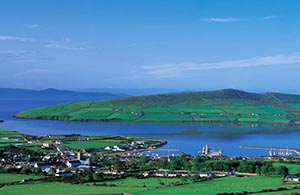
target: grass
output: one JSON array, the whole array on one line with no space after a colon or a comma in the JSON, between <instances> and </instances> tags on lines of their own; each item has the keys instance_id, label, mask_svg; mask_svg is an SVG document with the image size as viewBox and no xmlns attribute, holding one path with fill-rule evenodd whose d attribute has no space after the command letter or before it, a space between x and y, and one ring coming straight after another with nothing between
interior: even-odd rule
<instances>
[{"instance_id":1,"label":"grass","mask_svg":"<svg viewBox=\"0 0 300 195\"><path fill-rule=\"evenodd\" d=\"M210 195L214 195L221 192L232 192L253 191L251 192L259 191L265 189L276 189L281 186L281 178L275 177L274 178L268 177L261 177L258 176L254 177L247 177L237 178L227 177L213 180L205 182L194 183L181 186L170 187L166 188L162 188L149 191L145 191L134 193L136 195L142 195L152 194L161 195L170 194L174 195L181 194L188 195L197 194Z\"/></svg>"},{"instance_id":2,"label":"grass","mask_svg":"<svg viewBox=\"0 0 300 195\"><path fill-rule=\"evenodd\" d=\"M219 109L216 107L212 105L202 103L202 104L197 103L199 104L197 105L181 105L175 106L175 105L171 107L174 107L180 111L186 112L203 113L209 113L209 114L213 113L217 114L215 113L221 113L222 111L223 110Z\"/></svg>"},{"instance_id":3,"label":"grass","mask_svg":"<svg viewBox=\"0 0 300 195\"><path fill-rule=\"evenodd\" d=\"M105 195L119 194L123 192L131 192L131 193L136 191L139 190L133 187L121 187L117 188L105 187L102 186L100 187L81 185L75 185L59 183L38 183L36 184L26 184L22 185L6 186L0 189L0 194L11 195L42 195L40 194L47 195L85 195L89 194L94 195L102 195L107 194Z\"/></svg>"},{"instance_id":4,"label":"grass","mask_svg":"<svg viewBox=\"0 0 300 195\"><path fill-rule=\"evenodd\" d=\"M141 179L129 178L125 178L127 179L122 179L114 181L102 182L96 183L102 185L104 184L109 185L115 187L129 187L140 188L140 190L153 190L157 188L162 186L162 184L165 186L169 186L177 182L181 182L181 179L179 178L153 178Z\"/></svg>"},{"instance_id":5,"label":"grass","mask_svg":"<svg viewBox=\"0 0 300 195\"><path fill-rule=\"evenodd\" d=\"M238 118L238 121L241 122L256 122L256 123L261 119L258 117L241 117L243 118Z\"/></svg>"},{"instance_id":6,"label":"grass","mask_svg":"<svg viewBox=\"0 0 300 195\"><path fill-rule=\"evenodd\" d=\"M200 122L229 122L229 120L226 116L214 115L216 116L210 115L205 115L201 116L197 115L199 116L193 116L194 120Z\"/></svg>"},{"instance_id":7,"label":"grass","mask_svg":"<svg viewBox=\"0 0 300 195\"><path fill-rule=\"evenodd\" d=\"M272 164L276 167L282 166L286 166L289 170L289 174L299 174L300 172L300 164L296 164L282 163L274 163Z\"/></svg>"},{"instance_id":8,"label":"grass","mask_svg":"<svg viewBox=\"0 0 300 195\"><path fill-rule=\"evenodd\" d=\"M166 94L132 97L114 99L110 100L90 102L81 102L62 104L35 109L18 113L17 117L24 118L81 121L105 121L114 120L142 122L155 122L166 121L189 122L193 121L200 122L223 123L238 123L287 124L300 125L300 118L298 114L300 110L300 96L271 93L263 94L249 93L241 91L229 89L230 90L223 90L207 92L197 92L174 94Z\"/></svg>"},{"instance_id":9,"label":"grass","mask_svg":"<svg viewBox=\"0 0 300 195\"><path fill-rule=\"evenodd\" d=\"M13 195L20 195L18 194L27 195L41 195L39 194L48 195L74 195L74 194L78 195L89 194L93 195L97 194L98 195L103 195L127 193L133 194L139 191L144 191L145 189L152 190L156 188L161 186L161 182L168 184L180 180L178 179L156 179L152 178L148 179L135 179L129 178L115 181L96 183L99 184L103 184L105 183L109 185L113 184L116 186L95 186L91 183L86 185L75 185L59 183L48 183L26 184L22 185L6 186L0 189L0 194ZM149 187L144 187L145 184Z\"/></svg>"},{"instance_id":10,"label":"grass","mask_svg":"<svg viewBox=\"0 0 300 195\"><path fill-rule=\"evenodd\" d=\"M166 178L162 179L157 178L139 179L128 178L115 181L103 182L99 182L97 187L91 183L83 185L75 185L59 183L49 183L27 184L22 185L6 186L0 189L0 194L13 195L21 194L24 195L36 195L40 194L49 195L69 195L98 194L96 195L105 194L117 194L124 193L136 195L152 194L161 195L170 194L174 195L181 194L188 195L197 194L214 195L220 192L238 192L247 191L256 192L265 189L275 189L282 187L281 182L281 178L275 177L262 177L258 176L254 177L235 177L237 178L228 177L216 179L210 181L186 184L179 186L173 186L176 182L180 182L179 178L171 179ZM106 187L102 185L106 183Z\"/></svg>"},{"instance_id":11,"label":"grass","mask_svg":"<svg viewBox=\"0 0 300 195\"><path fill-rule=\"evenodd\" d=\"M25 148L35 151L46 151L43 149L41 148L42 142L31 144L27 143L24 139L24 136L26 136L17 132L18 131L6 130L0 129L0 148L11 145L15 146L16 144L20 144ZM45 150L48 151L49 152L50 150ZM52 150L51 151L55 151L56 150Z\"/></svg>"},{"instance_id":12,"label":"grass","mask_svg":"<svg viewBox=\"0 0 300 195\"><path fill-rule=\"evenodd\" d=\"M6 137L13 138L20 138L24 136L16 131L15 131L0 129L0 138Z\"/></svg>"},{"instance_id":13,"label":"grass","mask_svg":"<svg viewBox=\"0 0 300 195\"><path fill-rule=\"evenodd\" d=\"M148 113L144 115L137 121L179 121L177 122L184 121L193 121L193 118L189 115L183 114L165 113Z\"/></svg>"},{"instance_id":14,"label":"grass","mask_svg":"<svg viewBox=\"0 0 300 195\"><path fill-rule=\"evenodd\" d=\"M269 192L259 193L255 193L253 194L262 195L296 195L292 193L299 193L300 191L299 189L297 189L295 190L282 191L276 192Z\"/></svg>"},{"instance_id":15,"label":"grass","mask_svg":"<svg viewBox=\"0 0 300 195\"><path fill-rule=\"evenodd\" d=\"M111 116L106 117L106 119L111 120L122 120L126 121L135 120L140 116L134 114L123 112L116 112L110 115Z\"/></svg>"},{"instance_id":16,"label":"grass","mask_svg":"<svg viewBox=\"0 0 300 195\"><path fill-rule=\"evenodd\" d=\"M90 141L73 141L64 143L63 145L70 148L77 150L83 149L98 148L103 148L107 146L112 146L117 145L121 143L121 140L94 140Z\"/></svg>"},{"instance_id":17,"label":"grass","mask_svg":"<svg viewBox=\"0 0 300 195\"><path fill-rule=\"evenodd\" d=\"M27 175L11 174L0 174L0 182L1 184L5 183L14 182L20 181L24 179L28 179L30 178L35 179L42 178L39 176L31 175ZM1 189L0 191L1 193Z\"/></svg>"},{"instance_id":18,"label":"grass","mask_svg":"<svg viewBox=\"0 0 300 195\"><path fill-rule=\"evenodd\" d=\"M87 108L85 109L81 109L77 111L69 113L68 115L70 118L70 120L77 120L86 119L99 120L104 119L109 116L112 112L112 111L94 108Z\"/></svg>"},{"instance_id":19,"label":"grass","mask_svg":"<svg viewBox=\"0 0 300 195\"><path fill-rule=\"evenodd\" d=\"M141 140L148 141L152 145L157 146L166 141L156 139L144 138L131 137L119 136L90 136L68 137L51 138L45 137L39 137L35 136L34 140L37 142L33 143L28 143L24 141L24 136L31 137L30 135L24 135L19 133L15 131L5 130L0 130L0 149L6 146L11 145L22 144L24 148L35 151L40 152L55 152L56 148L49 149L45 149L41 148L43 143L53 143L59 140L63 142L62 145L70 148L75 150L86 149L94 149L104 148L107 146L113 146L130 142L136 140ZM21 140L13 140L16 138L21 138Z\"/></svg>"},{"instance_id":20,"label":"grass","mask_svg":"<svg viewBox=\"0 0 300 195\"><path fill-rule=\"evenodd\" d=\"M22 144L26 143L23 141L23 135L15 131L6 130L0 129L0 147L8 146L9 145Z\"/></svg>"},{"instance_id":21,"label":"grass","mask_svg":"<svg viewBox=\"0 0 300 195\"><path fill-rule=\"evenodd\" d=\"M285 124L290 122L291 121L285 118L274 118L273 123L281 123Z\"/></svg>"}]
</instances>

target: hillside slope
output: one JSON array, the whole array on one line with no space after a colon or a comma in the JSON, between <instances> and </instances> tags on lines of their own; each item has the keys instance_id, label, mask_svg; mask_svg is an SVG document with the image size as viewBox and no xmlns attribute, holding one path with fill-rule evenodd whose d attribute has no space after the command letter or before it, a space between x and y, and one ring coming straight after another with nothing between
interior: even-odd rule
<instances>
[{"instance_id":1,"label":"hillside slope","mask_svg":"<svg viewBox=\"0 0 300 195\"><path fill-rule=\"evenodd\" d=\"M300 95L294 95L275 93L267 93L261 94L255 93L251 93L233 89L227 89L223 90L202 92L194 92L174 94L163 94L143 96L120 98L102 101L84 102L80 102L64 104L40 108L22 112L15 116L21 118L44 119L58 120L81 121L111 121L115 120L122 121L159 121L198 122L225 123L253 123L255 124L264 123L298 125L300 124Z\"/></svg>"},{"instance_id":2,"label":"hillside slope","mask_svg":"<svg viewBox=\"0 0 300 195\"><path fill-rule=\"evenodd\" d=\"M125 95L119 95L108 93L99 93L81 92L64 90L52 89L36 90L22 89L4 88L0 88L0 100L40 100L47 101L51 100L60 101L60 100L67 101L90 101L99 100L110 99L120 97L125 97Z\"/></svg>"}]
</instances>

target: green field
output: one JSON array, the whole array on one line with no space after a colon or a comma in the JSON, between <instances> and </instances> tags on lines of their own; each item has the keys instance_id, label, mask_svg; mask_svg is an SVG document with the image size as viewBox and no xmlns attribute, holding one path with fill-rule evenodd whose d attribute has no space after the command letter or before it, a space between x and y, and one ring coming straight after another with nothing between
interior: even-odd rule
<instances>
[{"instance_id":1,"label":"green field","mask_svg":"<svg viewBox=\"0 0 300 195\"><path fill-rule=\"evenodd\" d=\"M179 178L153 178L141 179L129 178L125 178L127 179L122 179L114 181L100 182L96 184L101 185L107 185L112 187L110 188L124 188L129 187L133 188L133 191L130 192L137 191L149 191L154 190L163 186L168 187L169 187L176 184L177 183L181 183L181 179Z\"/></svg>"},{"instance_id":2,"label":"green field","mask_svg":"<svg viewBox=\"0 0 300 195\"><path fill-rule=\"evenodd\" d=\"M0 184L12 182L15 182L20 181L24 179L30 179L28 178L35 179L41 178L40 176L32 175L27 175L11 174L0 174Z\"/></svg>"},{"instance_id":3,"label":"green field","mask_svg":"<svg viewBox=\"0 0 300 195\"><path fill-rule=\"evenodd\" d=\"M18 113L16 116L22 118L27 118L74 121L116 121L155 122L161 121L213 123L240 123L271 124L300 125L300 95L291 95L275 93L263 93L265 94L250 93L237 90L229 89L224 90L205 92L196 92L173 94L164 94L133 97L121 98L103 101L70 103L44 107Z\"/></svg>"},{"instance_id":4,"label":"green field","mask_svg":"<svg viewBox=\"0 0 300 195\"><path fill-rule=\"evenodd\" d=\"M221 192L240 192L245 191L254 192L259 191L265 189L276 189L281 186L281 178L260 177L247 177L237 178L227 177L213 180L205 182L194 183L181 186L170 187L168 188L164 188L148 191L144 191L133 194L140 195L145 194L145 195L149 194L163 195L168 194L177 195L181 194L188 195L197 194L210 195L214 195Z\"/></svg>"},{"instance_id":5,"label":"green field","mask_svg":"<svg viewBox=\"0 0 300 195\"><path fill-rule=\"evenodd\" d=\"M66 142L62 145L76 150L84 149L97 148L103 148L107 146L112 146L120 144L123 141L121 140L94 140L90 141L76 141Z\"/></svg>"},{"instance_id":6,"label":"green field","mask_svg":"<svg viewBox=\"0 0 300 195\"><path fill-rule=\"evenodd\" d=\"M153 178L147 179L135 179L127 178L129 179L124 179L110 182L106 182L96 183L100 185L106 183L104 184L108 186L94 186L93 183L85 184L81 185L77 185L58 183L39 183L18 185L8 186L0 188L0 194L15 195L20 195L18 194L27 195L40 195L42 191L44 195L71 195L78 194L76 195L91 194L103 195L106 194L118 194L126 192L131 194L137 192L147 190L152 190L160 187L162 181L166 185L168 185L179 180L180 179L157 179ZM144 187L145 184L148 187Z\"/></svg>"},{"instance_id":7,"label":"green field","mask_svg":"<svg viewBox=\"0 0 300 195\"><path fill-rule=\"evenodd\" d=\"M16 131L6 130L0 129L0 148L3 147L11 145L16 145L21 144L25 147L29 148L33 150L41 150L40 145L41 147L41 143L39 144L28 144L28 143L24 141L24 135L19 133Z\"/></svg>"},{"instance_id":8,"label":"green field","mask_svg":"<svg viewBox=\"0 0 300 195\"><path fill-rule=\"evenodd\" d=\"M198 194L209 195L214 195L220 192L240 192L244 191L255 192L266 189L275 189L282 187L281 182L281 178L275 177L261 177L257 176L255 177L228 177L216 179L210 181L193 183L178 186L174 186L176 182L180 182L180 179L161 179L157 178L141 179L137 179L129 178L115 181L96 183L97 187L92 183L80 185L76 185L59 183L40 183L6 186L0 189L0 194L15 195L21 194L24 195L34 195L39 194L50 195L72 195L95 194L99 195L110 194L117 194L124 193L136 195L149 194L153 195L154 194L160 195L170 194L175 195L179 194L190 195Z\"/></svg>"},{"instance_id":9,"label":"green field","mask_svg":"<svg viewBox=\"0 0 300 195\"><path fill-rule=\"evenodd\" d=\"M300 189L296 189L296 190L283 191L275 192L268 192L260 193L256 193L254 194L261 195L297 195L294 193L298 193L298 194L300 193Z\"/></svg>"},{"instance_id":10,"label":"green field","mask_svg":"<svg viewBox=\"0 0 300 195\"><path fill-rule=\"evenodd\" d=\"M25 138L30 140L32 137L31 135L27 135L21 134L15 131L7 130L0 129L0 150L7 146L17 146L17 144L22 144L21 148L23 148L39 152L52 152L56 151L56 147L48 149L49 148L42 148L43 143L55 143L55 141L63 141L62 146L64 146L75 150L86 149L95 149L104 148L107 146L112 146L129 143L136 140L141 140L149 142L150 145L159 147L160 145L165 143L165 141L156 139L146 138L142 138L123 136L95 136L61 137L57 138L57 137L50 138L46 136L47 137L42 137L34 136L35 143L28 143Z\"/></svg>"},{"instance_id":11,"label":"green field","mask_svg":"<svg viewBox=\"0 0 300 195\"><path fill-rule=\"evenodd\" d=\"M282 166L286 166L289 170L289 174L299 174L300 172L300 164L296 164L282 163L274 163L272 164L276 167Z\"/></svg>"},{"instance_id":12,"label":"green field","mask_svg":"<svg viewBox=\"0 0 300 195\"><path fill-rule=\"evenodd\" d=\"M10 145L21 144L25 144L25 142L23 140L23 135L15 131L6 130L0 129L0 147L2 147Z\"/></svg>"},{"instance_id":13,"label":"green field","mask_svg":"<svg viewBox=\"0 0 300 195\"><path fill-rule=\"evenodd\" d=\"M93 195L102 195L107 194L105 195L119 194L122 192L131 192L131 193L136 191L139 190L133 187L128 187L112 188L108 186L106 187L98 187L82 185L75 185L59 183L35 183L33 184L26 184L20 185L8 186L1 188L0 189L0 194L7 195L76 195L84 195L88 194Z\"/></svg>"}]
</instances>

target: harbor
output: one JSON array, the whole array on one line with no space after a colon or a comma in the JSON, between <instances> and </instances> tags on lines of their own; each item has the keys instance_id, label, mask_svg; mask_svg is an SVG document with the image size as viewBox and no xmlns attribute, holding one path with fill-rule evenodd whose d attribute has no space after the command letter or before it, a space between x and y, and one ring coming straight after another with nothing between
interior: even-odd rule
<instances>
[{"instance_id":1,"label":"harbor","mask_svg":"<svg viewBox=\"0 0 300 195\"><path fill-rule=\"evenodd\" d=\"M240 146L241 149L249 149L264 150L268 150L269 152L269 156L290 156L296 154L296 155L300 155L300 148L291 148L285 147L287 148L281 147L277 147L261 146Z\"/></svg>"}]
</instances>

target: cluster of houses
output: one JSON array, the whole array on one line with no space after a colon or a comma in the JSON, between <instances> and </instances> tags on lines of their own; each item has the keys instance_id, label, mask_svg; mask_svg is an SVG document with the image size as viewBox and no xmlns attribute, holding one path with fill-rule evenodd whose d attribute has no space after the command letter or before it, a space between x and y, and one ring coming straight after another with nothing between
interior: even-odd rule
<instances>
[{"instance_id":1,"label":"cluster of houses","mask_svg":"<svg viewBox=\"0 0 300 195\"><path fill-rule=\"evenodd\" d=\"M107 151L119 152L130 151L142 149L152 148L152 146L149 146L149 143L145 141L141 140L142 141L132 141L131 143L127 143L122 145L108 146L103 149Z\"/></svg>"},{"instance_id":2,"label":"cluster of houses","mask_svg":"<svg viewBox=\"0 0 300 195\"><path fill-rule=\"evenodd\" d=\"M90 168L97 168L91 166L90 159L82 160L81 156L83 155L79 152L78 153L78 158L76 159L72 158L74 159L63 160L59 162L34 162L30 163L30 166L41 169L41 171L49 174L55 174L55 176L63 176L67 177L79 172L84 171Z\"/></svg>"},{"instance_id":3,"label":"cluster of houses","mask_svg":"<svg viewBox=\"0 0 300 195\"><path fill-rule=\"evenodd\" d=\"M180 171L160 170L150 170L152 171L147 171L143 173L143 177L166 177L170 178L177 177L196 176L198 176L201 178L205 178L220 177L224 177L230 175L231 177L232 173L228 173L216 171L202 172L198 172Z\"/></svg>"},{"instance_id":4,"label":"cluster of houses","mask_svg":"<svg viewBox=\"0 0 300 195\"><path fill-rule=\"evenodd\" d=\"M25 155L21 153L17 154L11 152L5 153L7 154L1 156L0 163L1 167L21 169L23 168L28 169L34 168L39 169L43 172L46 173L58 176L71 176L76 173L83 171L90 168L97 168L91 166L90 159L83 156L83 153L65 149L64 152L52 152L46 153L41 156ZM29 156L36 160L26 160Z\"/></svg>"},{"instance_id":5,"label":"cluster of houses","mask_svg":"<svg viewBox=\"0 0 300 195\"><path fill-rule=\"evenodd\" d=\"M160 170L150 170L152 171L147 171L143 172L142 176L146 178L149 177L158 177L169 178L180 177L193 176L197 176L200 178L209 178L224 177L228 176L233 177L235 177L235 174L232 172L214 171L200 172L180 171ZM299 182L300 180L300 179L299 175L288 175L283 178L284 183L285 182Z\"/></svg>"},{"instance_id":6,"label":"cluster of houses","mask_svg":"<svg viewBox=\"0 0 300 195\"><path fill-rule=\"evenodd\" d=\"M122 175L126 174L126 171L116 170L109 167L101 167L101 162L112 157L108 155L97 156L97 163L91 163L91 160L98 151L110 151L110 153L118 154L123 153L127 155L119 155L119 160L123 163L129 162L131 158L135 157L137 155L142 155L144 154L134 152L152 148L151 142L140 140L131 141L123 144L112 146L108 146L104 148L92 149L83 149L78 152L63 146L64 142L59 139L64 135L56 136L58 135L49 135L49 137L58 139L50 142L41 143L41 148L45 149L42 156L32 156L35 154L26 155L21 152L20 153L6 152L0 156L0 167L23 169L21 168L30 169L35 168L49 175L54 175L58 177L69 177L75 174L91 169L96 172L106 175ZM182 171L160 170L150 170L142 173L142 177L163 177L167 178L191 176L197 176L200 178L210 178L230 176L234 176L234 173L229 173L217 171L199 172ZM218 157L218 158L223 157L221 150L217 151L210 148L206 145L199 153L203 156ZM284 178L284 182L299 182L299 176L289 175ZM153 161L157 160L161 157L159 155L150 157ZM25 141L35 143L38 141L30 140ZM73 135L74 136L81 138L78 134ZM17 148L21 147L16 146Z\"/></svg>"},{"instance_id":7,"label":"cluster of houses","mask_svg":"<svg viewBox=\"0 0 300 195\"><path fill-rule=\"evenodd\" d=\"M48 135L45 137L53 139L48 142L40 143L40 140L28 140L24 138L21 140L18 139L17 141L25 141L31 144L39 144L43 151L43 155L37 156L30 155L26 154L26 155L21 152L17 153L10 152L6 152L5 155L1 155L0 162L0 167L15 168L19 169L24 168L29 169L34 168L38 169L45 173L58 176L71 176L75 174L88 169L92 169L97 172L102 172L103 174L116 175L121 175L125 173L118 170L104 170L99 166L91 166L91 159L97 152L110 151L109 155L110 154L120 154L122 152L127 155L120 156L120 160L124 163L135 155L139 155L134 153L135 152L145 149L153 148L151 142L140 140L131 141L127 143L122 144L113 146L108 146L104 148L82 149L78 152L71 149L63 145L64 143L61 139L65 138L88 139L83 137L78 134L73 134L71 135ZM97 157L98 161L99 162L111 157L108 155L102 155ZM23 144L16 144L15 147L19 148L19 149L23 148Z\"/></svg>"}]
</instances>

